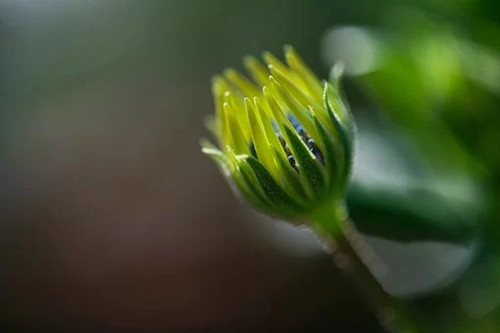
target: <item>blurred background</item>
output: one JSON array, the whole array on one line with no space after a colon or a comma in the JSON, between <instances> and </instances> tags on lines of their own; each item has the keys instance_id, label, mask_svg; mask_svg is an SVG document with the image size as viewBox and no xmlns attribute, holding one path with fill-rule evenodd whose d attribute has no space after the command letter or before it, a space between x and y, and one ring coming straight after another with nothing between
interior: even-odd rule
<instances>
[{"instance_id":1,"label":"blurred background","mask_svg":"<svg viewBox=\"0 0 500 333\"><path fill-rule=\"evenodd\" d=\"M344 90L359 126L355 165L348 203L353 220L387 265L376 274L383 286L412 313L412 320L426 332L498 332L500 328L500 112L500 2L493 0L361 0L341 1L117 0L0 0L0 12L0 331L5 332L256 332L279 331L328 332L383 332L364 297L350 279L340 272L311 231L267 219L237 200L210 160L200 153L199 138L209 136L202 119L214 111L208 80L227 66L242 69L241 58L247 54L258 55L266 49L280 56L283 44L292 43L320 77L327 78L332 64L342 61L345 69Z\"/></svg>"}]
</instances>

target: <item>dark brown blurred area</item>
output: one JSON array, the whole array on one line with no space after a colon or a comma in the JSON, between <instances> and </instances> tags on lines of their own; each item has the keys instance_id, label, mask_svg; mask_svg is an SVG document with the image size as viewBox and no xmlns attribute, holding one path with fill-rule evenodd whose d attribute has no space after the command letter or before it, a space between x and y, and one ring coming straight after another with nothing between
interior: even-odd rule
<instances>
[{"instance_id":1,"label":"dark brown blurred area","mask_svg":"<svg viewBox=\"0 0 500 333\"><path fill-rule=\"evenodd\" d=\"M319 33L332 22L326 14L308 29L288 24L299 18L312 22L321 12L321 4L280 12L287 4L258 8L265 3L235 4L199 1L192 2L107 2L81 1L68 5L61 1L7 1L0 6L2 56L2 104L0 186L1 251L2 271L0 283L2 332L145 332L156 331L197 332L247 332L286 331L323 332L373 332L381 330L353 283L336 269L331 259L312 235L279 222L266 220L238 202L212 162L200 153L198 139L208 133L203 127L203 116L212 112L208 73L218 72L229 58L234 66L245 53L270 47L277 49L287 40L307 47L305 55L316 54ZM261 21L243 13L240 21L232 15L241 11L269 18ZM274 35L269 29L277 23L279 27ZM218 21L228 19L234 27Z\"/></svg>"},{"instance_id":2,"label":"dark brown blurred area","mask_svg":"<svg viewBox=\"0 0 500 333\"><path fill-rule=\"evenodd\" d=\"M339 274L331 260L311 238L302 255L300 237L307 238L307 234L291 237L285 247L287 235L273 239L263 234L272 232L271 221L262 221L239 204L211 162L199 152L197 141L202 126L188 124L171 110L186 110L185 106L175 104L207 87L166 86L148 76L122 79L119 83L82 85L59 100L42 105L33 105L11 136L18 145L10 154L3 180L7 185L8 217L3 223L2 241L5 272L1 287L7 300L3 312L6 331L80 331L84 332L181 331L317 331L366 329L377 326L350 281ZM190 107L209 108L210 101L204 98L190 102ZM360 321L360 312L366 320Z\"/></svg>"}]
</instances>

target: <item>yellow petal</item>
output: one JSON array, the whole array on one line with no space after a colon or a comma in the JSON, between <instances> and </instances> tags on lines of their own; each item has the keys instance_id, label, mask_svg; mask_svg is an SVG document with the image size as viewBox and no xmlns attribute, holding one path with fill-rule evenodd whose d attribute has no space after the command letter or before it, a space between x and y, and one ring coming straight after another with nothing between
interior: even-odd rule
<instances>
[{"instance_id":1,"label":"yellow petal","mask_svg":"<svg viewBox=\"0 0 500 333\"><path fill-rule=\"evenodd\" d=\"M259 115L250 99L246 98L244 100L247 113L248 121L250 126L252 137L252 141L255 147L258 158L275 177L278 176L275 171L276 171L275 162L273 158L272 152L269 148L269 142L266 136L265 131L261 122Z\"/></svg>"},{"instance_id":2,"label":"yellow petal","mask_svg":"<svg viewBox=\"0 0 500 333\"><path fill-rule=\"evenodd\" d=\"M240 90L244 96L249 97L257 96L259 93L259 91L255 85L240 73L233 69L229 68L229 69L224 70L224 76Z\"/></svg>"},{"instance_id":3,"label":"yellow petal","mask_svg":"<svg viewBox=\"0 0 500 333\"><path fill-rule=\"evenodd\" d=\"M244 64L246 68L251 75L254 81L258 83L261 87L269 83L268 78L269 74L267 70L256 58L251 56L248 56L244 58Z\"/></svg>"},{"instance_id":4,"label":"yellow petal","mask_svg":"<svg viewBox=\"0 0 500 333\"><path fill-rule=\"evenodd\" d=\"M245 139L242 132L239 124L235 119L234 115L234 111L228 103L224 103L223 105L225 124L226 127L227 143L231 148L233 148L236 154L250 154L248 143Z\"/></svg>"},{"instance_id":5,"label":"yellow petal","mask_svg":"<svg viewBox=\"0 0 500 333\"><path fill-rule=\"evenodd\" d=\"M318 102L321 102L321 98L323 89L321 83L314 73L310 70L297 53L292 46L288 45L284 47L285 57L288 65L306 82L308 88L312 95L316 98Z\"/></svg>"},{"instance_id":6,"label":"yellow petal","mask_svg":"<svg viewBox=\"0 0 500 333\"><path fill-rule=\"evenodd\" d=\"M297 85L296 79L295 82L292 77L288 74L283 72L277 68L273 66L269 66L271 73L298 102L304 107L308 107L310 104L315 106L319 104L311 95L308 91L301 89L301 86Z\"/></svg>"},{"instance_id":7,"label":"yellow petal","mask_svg":"<svg viewBox=\"0 0 500 333\"><path fill-rule=\"evenodd\" d=\"M270 76L271 86L276 94L282 102L284 107L295 117L304 129L314 140L318 139L316 131L312 119L309 114L310 110L306 107L301 107L291 96L279 83L273 76Z\"/></svg>"},{"instance_id":8,"label":"yellow petal","mask_svg":"<svg viewBox=\"0 0 500 333\"><path fill-rule=\"evenodd\" d=\"M226 91L223 97L223 102L228 103L232 111L232 114L234 118L234 121L238 123L240 129L247 143L251 141L251 136L250 129L248 125L247 117L245 107L243 101L244 97L238 94L235 97L235 93L230 91Z\"/></svg>"},{"instance_id":9,"label":"yellow petal","mask_svg":"<svg viewBox=\"0 0 500 333\"><path fill-rule=\"evenodd\" d=\"M263 58L267 65L269 66L269 65L273 66L286 73L290 71L285 64L282 63L282 62L269 52L265 51L267 52L263 52Z\"/></svg>"}]
</instances>

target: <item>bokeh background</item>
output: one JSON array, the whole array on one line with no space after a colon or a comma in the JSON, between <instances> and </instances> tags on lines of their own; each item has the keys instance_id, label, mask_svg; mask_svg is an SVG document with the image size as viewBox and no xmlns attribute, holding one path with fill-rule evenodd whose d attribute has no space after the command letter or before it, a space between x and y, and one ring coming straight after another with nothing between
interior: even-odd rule
<instances>
[{"instance_id":1,"label":"bokeh background","mask_svg":"<svg viewBox=\"0 0 500 333\"><path fill-rule=\"evenodd\" d=\"M385 263L376 273L383 286L412 312L412 320L426 332L498 332L500 328L500 147L500 2L493 0L361 0L341 1L115 0L1 0L0 5L0 331L5 332L255 332L284 331L323 332L384 332L357 286L338 269L317 238L306 228L298 228L262 217L237 200L211 161L200 153L198 140L210 135L203 125L203 118L214 111L209 86L210 77L228 66L242 69L240 58L268 50L280 56L283 44L292 43L320 77L328 77L331 65L341 61L345 67L344 90L358 123L355 169L348 200L352 218Z\"/></svg>"}]
</instances>

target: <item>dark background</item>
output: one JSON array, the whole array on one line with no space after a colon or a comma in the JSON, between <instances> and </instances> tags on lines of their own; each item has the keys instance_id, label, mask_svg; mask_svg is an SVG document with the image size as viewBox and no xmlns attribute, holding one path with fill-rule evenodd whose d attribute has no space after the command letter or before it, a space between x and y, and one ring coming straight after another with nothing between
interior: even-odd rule
<instances>
[{"instance_id":1,"label":"dark background","mask_svg":"<svg viewBox=\"0 0 500 333\"><path fill-rule=\"evenodd\" d=\"M342 274L310 231L270 220L257 214L236 199L212 162L200 153L199 138L209 136L202 120L213 111L209 77L229 66L241 69L241 57L268 50L281 57L282 45L292 43L320 77L327 78L329 69L327 29L344 25L362 26L370 31L411 40L394 22L398 8L417 9L436 24L446 24L452 35L493 51L493 69L497 68L500 46L497 1L364 0L348 1L228 1L222 0L154 1L121 1L5 0L0 2L0 274L1 330L5 332L138 332L161 331L191 332L290 331L319 332L383 332L367 302L350 279ZM454 201L431 187L415 190L406 204L398 201L403 195L393 188L370 191L371 160L360 160L349 202L353 217L397 272L385 282L388 289L414 306L417 319L439 331L496 332L495 310L500 302L500 293L487 287L499 281L496 240L498 213L490 207L498 192L498 126L492 125L498 106L498 81L494 75L489 93L471 93L476 98L490 101L474 124L475 128L493 127L484 141L474 131L457 141L457 161L474 160L479 166L459 168L479 198L472 218L438 203ZM449 171L450 148L468 119L448 117L453 139L441 139L435 132L418 132L418 120L402 121L394 115L411 111L389 92L401 91L408 96L419 89L409 83L392 85L397 74L415 83L414 75L404 64L387 75L365 74L348 75L344 86L359 125L361 137L375 127L388 142L391 135L408 137L426 167ZM471 315L460 303L460 282L475 258L491 258L493 273L478 274L486 280L478 282L492 298L479 313ZM402 145L400 159L393 163L415 171L408 146ZM427 157L429 144L421 138L434 136L443 145ZM391 170L388 177L409 193L406 180L396 177ZM374 151L372 146L365 146L360 138L359 154ZM447 95L436 104L441 107L454 96ZM386 39L387 48L404 46ZM441 31L442 27L422 30L421 34ZM452 76L451 82L459 82L462 76ZM484 224L490 235L483 240ZM475 289L465 295L474 299ZM420 101L429 94L413 97Z\"/></svg>"}]
</instances>

